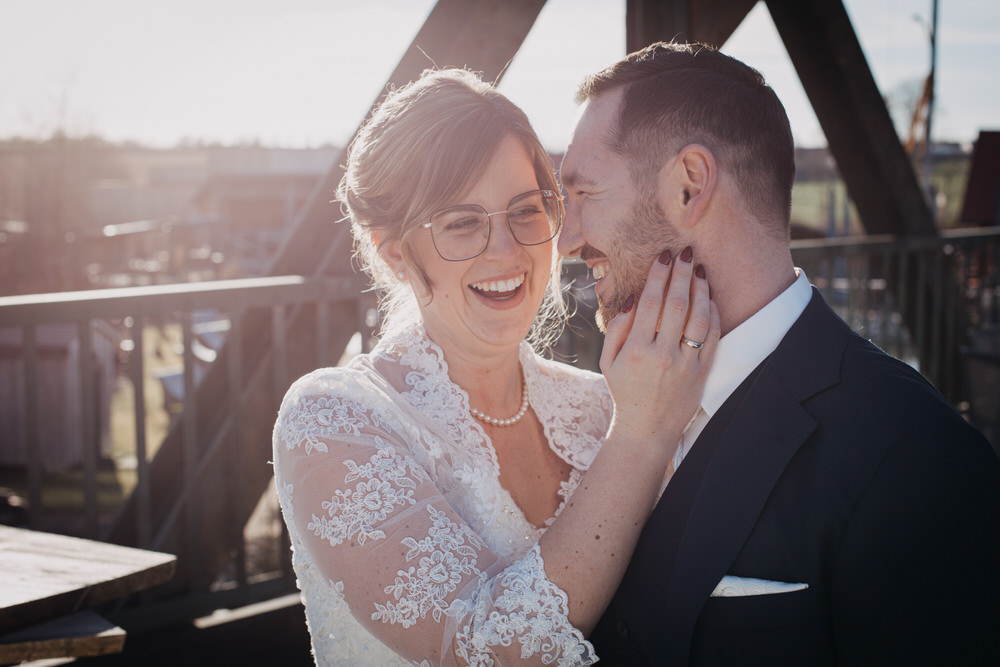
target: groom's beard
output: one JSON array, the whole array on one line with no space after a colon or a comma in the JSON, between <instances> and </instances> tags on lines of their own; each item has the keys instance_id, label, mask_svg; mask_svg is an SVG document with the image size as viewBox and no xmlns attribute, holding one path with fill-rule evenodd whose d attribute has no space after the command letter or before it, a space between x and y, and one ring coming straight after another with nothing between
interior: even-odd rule
<instances>
[{"instance_id":1,"label":"groom's beard","mask_svg":"<svg viewBox=\"0 0 1000 667\"><path fill-rule=\"evenodd\" d=\"M604 333L608 322L623 310L630 295L637 301L645 285L651 264L668 247L676 258L679 253L679 237L674 226L656 205L635 206L637 213L613 224L617 232L605 252L601 252L588 245L583 248L580 257L584 259L606 256L610 265L610 277L614 288L610 293L598 298L596 321L600 330Z\"/></svg>"}]
</instances>

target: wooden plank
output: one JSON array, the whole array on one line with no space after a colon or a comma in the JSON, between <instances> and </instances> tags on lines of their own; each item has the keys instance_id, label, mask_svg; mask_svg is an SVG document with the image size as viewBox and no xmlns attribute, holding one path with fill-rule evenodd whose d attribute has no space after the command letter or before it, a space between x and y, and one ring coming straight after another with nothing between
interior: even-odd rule
<instances>
[{"instance_id":1,"label":"wooden plank","mask_svg":"<svg viewBox=\"0 0 1000 667\"><path fill-rule=\"evenodd\" d=\"M4 526L0 526L0 633L75 612L168 581L173 574L176 559L173 555L108 544L84 539Z\"/></svg>"},{"instance_id":2,"label":"wooden plank","mask_svg":"<svg viewBox=\"0 0 1000 667\"><path fill-rule=\"evenodd\" d=\"M6 664L54 658L96 656L121 653L127 633L91 610L87 610L27 627L11 633L0 635L0 664Z\"/></svg>"}]
</instances>

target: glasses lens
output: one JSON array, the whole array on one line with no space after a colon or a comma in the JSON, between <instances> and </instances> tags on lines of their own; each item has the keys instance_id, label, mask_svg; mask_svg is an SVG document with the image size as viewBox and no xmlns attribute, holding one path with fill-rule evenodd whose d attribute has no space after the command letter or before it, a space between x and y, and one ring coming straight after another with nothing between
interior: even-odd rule
<instances>
[{"instance_id":1,"label":"glasses lens","mask_svg":"<svg viewBox=\"0 0 1000 667\"><path fill-rule=\"evenodd\" d=\"M434 244L441 257L450 261L460 261L477 256L486 249L490 234L490 216L505 213L511 231L516 241L522 245L537 245L547 242L557 234L561 226L563 215L562 199L556 192L549 190L538 190L521 194L511 200L506 211L490 214L479 205L464 205L447 208L434 213L430 219L430 227Z\"/></svg>"},{"instance_id":2,"label":"glasses lens","mask_svg":"<svg viewBox=\"0 0 1000 667\"><path fill-rule=\"evenodd\" d=\"M480 253L487 245L489 234L489 220L484 209L477 206L456 206L434 213L430 220L433 241L438 252L445 260L460 260L470 258Z\"/></svg>"},{"instance_id":3,"label":"glasses lens","mask_svg":"<svg viewBox=\"0 0 1000 667\"><path fill-rule=\"evenodd\" d=\"M536 245L548 241L558 232L562 217L562 209L559 197L554 191L541 190L525 193L514 198L509 204L507 215L511 231L518 242L523 245Z\"/></svg>"}]
</instances>

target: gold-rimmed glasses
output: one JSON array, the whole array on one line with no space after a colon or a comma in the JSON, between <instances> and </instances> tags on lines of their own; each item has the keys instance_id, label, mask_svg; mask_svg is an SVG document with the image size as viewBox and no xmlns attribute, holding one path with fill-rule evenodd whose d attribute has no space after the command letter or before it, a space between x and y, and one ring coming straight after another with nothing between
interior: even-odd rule
<instances>
[{"instance_id":1,"label":"gold-rimmed glasses","mask_svg":"<svg viewBox=\"0 0 1000 667\"><path fill-rule=\"evenodd\" d=\"M564 212L561 194L552 190L541 189L523 193L512 198L504 211L487 212L481 205L469 204L451 206L433 213L428 221L420 226L430 230L435 249L445 261L464 261L482 254L488 246L491 232L490 217L504 214L513 237L519 244L527 246L540 245L554 238L562 224Z\"/></svg>"}]
</instances>

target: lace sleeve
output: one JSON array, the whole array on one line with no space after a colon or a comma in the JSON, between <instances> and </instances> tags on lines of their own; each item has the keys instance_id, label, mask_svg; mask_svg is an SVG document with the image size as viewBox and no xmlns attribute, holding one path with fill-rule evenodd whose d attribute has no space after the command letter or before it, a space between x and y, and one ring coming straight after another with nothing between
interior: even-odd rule
<instances>
[{"instance_id":1,"label":"lace sleeve","mask_svg":"<svg viewBox=\"0 0 1000 667\"><path fill-rule=\"evenodd\" d=\"M414 461L406 444L414 429L395 417L383 396L344 371L336 382L298 382L285 397L274 432L275 467L286 523L326 582L340 582L351 613L370 633L402 656L438 664L588 664L596 660L589 642L569 623L567 595L547 578L537 544L521 561L506 562L494 555L448 503L423 468Z\"/></svg>"}]
</instances>

